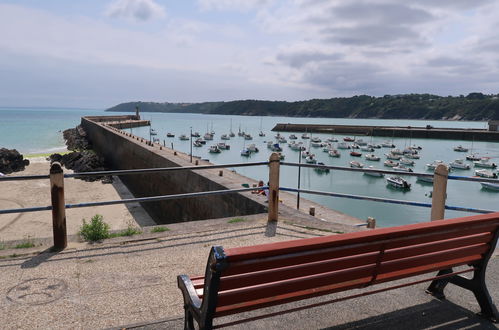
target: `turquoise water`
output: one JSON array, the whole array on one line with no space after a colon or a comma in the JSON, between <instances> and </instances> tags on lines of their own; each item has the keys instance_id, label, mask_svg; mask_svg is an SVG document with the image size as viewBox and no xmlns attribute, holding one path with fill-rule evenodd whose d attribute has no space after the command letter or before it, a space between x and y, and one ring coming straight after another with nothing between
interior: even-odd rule
<instances>
[{"instance_id":1,"label":"turquoise water","mask_svg":"<svg viewBox=\"0 0 499 330\"><path fill-rule=\"evenodd\" d=\"M158 133L158 138L169 146L186 153L190 152L190 141L179 141L179 134L189 135L190 127L203 135L208 129L216 132L214 139L201 148L193 148L193 154L209 160L217 164L262 161L267 160L271 152L266 146L266 141L273 138L276 132L270 132L276 123L314 123L359 125L424 126L428 124L438 127L485 128L486 122L417 121L409 120L377 120L271 117L225 116L218 115L143 113L142 118L151 120L152 126ZM24 153L47 152L64 146L60 131L78 124L82 115L101 115L107 113L96 110L37 110L33 109L17 110L0 109L0 147L16 148ZM426 196L432 189L431 184L421 184L413 177L405 177L412 185L410 192L404 192L388 188L384 179L368 177L359 173L336 171L321 175L310 169L302 169L301 188L415 201L430 203L431 199ZM332 208L362 219L372 216L376 218L379 226L388 226L425 221L429 219L430 209L425 208L311 195L302 196ZM396 139L392 141L399 148L403 149L404 145L415 144L422 146L421 159L417 160L413 170L427 173L425 165L437 159L447 162L464 157L467 153L454 152L451 148L460 144L471 149L471 141L460 141L421 139ZM462 206L498 210L499 194L482 189L479 183L449 181L447 205ZM319 148L312 148L318 160L327 164L345 166L352 160L358 160L367 165L383 168L384 154L390 149L382 148L374 152L383 159L379 162L370 162L350 156L347 151L341 150L342 156L338 158L331 158ZM251 133L254 138L251 142L237 136L226 142L231 145L231 149L218 154L208 153L208 145L221 141L219 136L230 131L232 121L232 131L237 133L238 129ZM491 161L499 163L499 143L485 142L473 142L473 151L483 156L491 157ZM281 186L297 187L297 168L282 166L281 171ZM255 179L267 181L268 172L266 167L236 168L237 172ZM250 143L254 143L261 151L248 158L239 156L241 149ZM299 153L283 145L286 161L299 162ZM149 127L144 127L131 130L136 135L149 138ZM468 212L446 211L446 217L469 216ZM471 176L475 173L472 166L471 170L454 170L453 174ZM258 137L260 127L266 133L266 137ZM167 131L176 134L175 138L166 138ZM380 143L387 138L374 138L373 142ZM316 134L324 139L330 136L320 134ZM344 135L339 135L335 138L342 139ZM284 133L285 138L290 133Z\"/></svg>"}]
</instances>

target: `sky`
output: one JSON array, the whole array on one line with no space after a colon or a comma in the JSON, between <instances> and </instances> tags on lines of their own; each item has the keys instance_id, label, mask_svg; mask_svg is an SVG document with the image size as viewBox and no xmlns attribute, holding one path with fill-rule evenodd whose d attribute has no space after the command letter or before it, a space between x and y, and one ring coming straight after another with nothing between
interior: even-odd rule
<instances>
[{"instance_id":1,"label":"sky","mask_svg":"<svg viewBox=\"0 0 499 330\"><path fill-rule=\"evenodd\" d=\"M226 101L242 99L283 100L292 101L316 98L346 97L363 94L378 96L387 94L430 93L440 95L465 95L471 92L499 94L499 0L348 0L105 0L68 1L64 0L0 0L0 106L33 107L67 107L103 109L127 101L180 102Z\"/></svg>"}]
</instances>

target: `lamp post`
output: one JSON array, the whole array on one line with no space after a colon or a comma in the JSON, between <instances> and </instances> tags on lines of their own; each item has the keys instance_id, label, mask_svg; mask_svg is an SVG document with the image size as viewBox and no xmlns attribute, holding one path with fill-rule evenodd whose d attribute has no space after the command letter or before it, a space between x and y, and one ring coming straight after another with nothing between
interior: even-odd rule
<instances>
[{"instance_id":1,"label":"lamp post","mask_svg":"<svg viewBox=\"0 0 499 330\"><path fill-rule=\"evenodd\" d=\"M192 140L192 127L190 127L190 163L192 163L192 149L193 145Z\"/></svg>"}]
</instances>

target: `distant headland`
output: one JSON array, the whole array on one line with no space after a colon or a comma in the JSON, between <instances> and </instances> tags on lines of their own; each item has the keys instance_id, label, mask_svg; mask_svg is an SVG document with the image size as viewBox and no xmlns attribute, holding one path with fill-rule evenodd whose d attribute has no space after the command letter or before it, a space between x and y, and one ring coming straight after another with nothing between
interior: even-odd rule
<instances>
[{"instance_id":1,"label":"distant headland","mask_svg":"<svg viewBox=\"0 0 499 330\"><path fill-rule=\"evenodd\" d=\"M306 117L347 118L411 119L444 120L461 120L484 121L495 119L499 119L499 94L471 93L465 96L441 96L429 94L414 94L386 95L382 97L376 97L365 95L324 99L316 99L292 102L282 101L242 100L223 102L182 103L133 102L128 102L119 104L108 109L105 111L132 112L138 106L142 112L160 112L218 114L230 115L271 116Z\"/></svg>"}]
</instances>

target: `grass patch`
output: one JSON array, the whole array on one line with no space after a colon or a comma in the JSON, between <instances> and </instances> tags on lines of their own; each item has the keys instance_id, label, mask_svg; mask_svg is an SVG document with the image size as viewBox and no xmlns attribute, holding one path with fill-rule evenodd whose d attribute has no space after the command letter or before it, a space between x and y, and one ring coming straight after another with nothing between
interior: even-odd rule
<instances>
[{"instance_id":1,"label":"grass patch","mask_svg":"<svg viewBox=\"0 0 499 330\"><path fill-rule=\"evenodd\" d=\"M98 214L94 215L88 224L84 218L82 221L82 225L80 229L79 233L84 240L93 242L102 240L110 237L109 230L109 225L103 221L103 216Z\"/></svg>"},{"instance_id":2,"label":"grass patch","mask_svg":"<svg viewBox=\"0 0 499 330\"><path fill-rule=\"evenodd\" d=\"M143 232L131 226L126 229L120 232L110 234L109 237L110 238L121 237L137 235L142 233Z\"/></svg>"},{"instance_id":3,"label":"grass patch","mask_svg":"<svg viewBox=\"0 0 499 330\"><path fill-rule=\"evenodd\" d=\"M170 229L166 227L154 227L151 231L151 233L159 233L161 232L170 231Z\"/></svg>"},{"instance_id":4,"label":"grass patch","mask_svg":"<svg viewBox=\"0 0 499 330\"><path fill-rule=\"evenodd\" d=\"M35 244L32 242L28 241L26 242L20 243L14 246L15 249L19 249L30 248L35 247Z\"/></svg>"},{"instance_id":5,"label":"grass patch","mask_svg":"<svg viewBox=\"0 0 499 330\"><path fill-rule=\"evenodd\" d=\"M61 152L57 152L45 153L40 153L30 154L24 155L24 158L35 158L42 157L46 158L55 153L57 153L61 155L67 154L71 152L72 151L65 151Z\"/></svg>"},{"instance_id":6,"label":"grass patch","mask_svg":"<svg viewBox=\"0 0 499 330\"><path fill-rule=\"evenodd\" d=\"M237 223L246 221L246 219L242 218L235 218L230 220L229 219L228 223Z\"/></svg>"}]
</instances>

